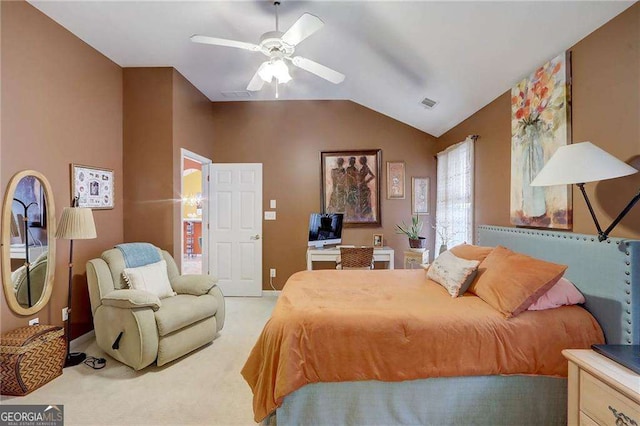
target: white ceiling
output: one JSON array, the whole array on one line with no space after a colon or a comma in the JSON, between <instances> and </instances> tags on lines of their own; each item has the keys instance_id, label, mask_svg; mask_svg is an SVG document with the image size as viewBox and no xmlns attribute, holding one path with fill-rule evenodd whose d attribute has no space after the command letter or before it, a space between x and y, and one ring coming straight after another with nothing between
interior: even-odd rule
<instances>
[{"instance_id":1,"label":"white ceiling","mask_svg":"<svg viewBox=\"0 0 640 426\"><path fill-rule=\"evenodd\" d=\"M326 23L322 29L298 45L296 53L335 69L348 76L342 84L334 85L303 70L290 67L293 80L280 89L280 99L348 99L436 136L440 135L483 107L537 67L569 47L631 5L627 1L581 2L499 2L309 1L285 1L279 7L281 31L285 31L304 11L317 15ZM190 43L189 36L197 34L257 43L261 34L275 29L273 5L268 1L31 1L32 4L122 67L173 66L212 101L237 100L222 97L221 91L243 91L265 56L239 49ZM249 100L273 100L274 89L266 84L261 92L254 92ZM425 96L440 102L433 110L425 109L420 103Z\"/></svg>"}]
</instances>

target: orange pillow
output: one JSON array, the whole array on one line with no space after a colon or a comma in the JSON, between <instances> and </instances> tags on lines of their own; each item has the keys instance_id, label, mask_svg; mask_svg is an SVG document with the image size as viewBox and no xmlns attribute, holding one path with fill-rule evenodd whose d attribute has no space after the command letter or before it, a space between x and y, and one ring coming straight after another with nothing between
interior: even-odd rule
<instances>
[{"instance_id":1,"label":"orange pillow","mask_svg":"<svg viewBox=\"0 0 640 426\"><path fill-rule=\"evenodd\" d=\"M487 247L472 245L465 243L453 247L449 251L457 257L468 260L476 260L482 262L494 249L494 247Z\"/></svg>"},{"instance_id":2,"label":"orange pillow","mask_svg":"<svg viewBox=\"0 0 640 426\"><path fill-rule=\"evenodd\" d=\"M544 261L522 254L514 252L502 246L497 246L480 265L482 271L479 276L469 289L487 303L502 313L508 318L516 315L525 310L554 285L562 276L567 268L567 266Z\"/></svg>"}]
</instances>

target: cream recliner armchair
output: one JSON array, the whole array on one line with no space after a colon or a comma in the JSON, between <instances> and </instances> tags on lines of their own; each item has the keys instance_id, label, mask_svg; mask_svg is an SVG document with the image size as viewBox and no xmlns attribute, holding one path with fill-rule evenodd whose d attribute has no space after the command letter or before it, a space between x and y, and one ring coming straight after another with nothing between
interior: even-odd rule
<instances>
[{"instance_id":1,"label":"cream recliner armchair","mask_svg":"<svg viewBox=\"0 0 640 426\"><path fill-rule=\"evenodd\" d=\"M225 314L225 304L222 292L216 285L217 279L210 276L194 275L180 275L176 263L168 252L161 250L161 258L166 261L169 280L176 296L160 299L154 294L141 290L128 289L122 273L126 266L123 254L118 248L104 251L99 259L92 259L87 264L87 276L97 345L111 356L136 370L140 370L156 361L158 366L168 363L214 340L224 324Z\"/></svg>"}]
</instances>

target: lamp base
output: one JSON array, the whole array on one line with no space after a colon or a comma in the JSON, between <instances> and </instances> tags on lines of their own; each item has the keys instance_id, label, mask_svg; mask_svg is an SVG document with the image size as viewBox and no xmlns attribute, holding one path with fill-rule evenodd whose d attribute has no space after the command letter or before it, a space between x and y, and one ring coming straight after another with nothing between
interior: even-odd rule
<instances>
[{"instance_id":1,"label":"lamp base","mask_svg":"<svg viewBox=\"0 0 640 426\"><path fill-rule=\"evenodd\" d=\"M83 362L86 358L86 354L81 352L71 352L73 353L69 353L65 361L64 368L68 367L75 366Z\"/></svg>"}]
</instances>

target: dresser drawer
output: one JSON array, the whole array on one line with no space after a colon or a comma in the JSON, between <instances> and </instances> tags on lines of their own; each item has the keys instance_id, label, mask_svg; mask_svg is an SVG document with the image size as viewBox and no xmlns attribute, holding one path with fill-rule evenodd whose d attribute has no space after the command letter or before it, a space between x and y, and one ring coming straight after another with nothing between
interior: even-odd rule
<instances>
[{"instance_id":1,"label":"dresser drawer","mask_svg":"<svg viewBox=\"0 0 640 426\"><path fill-rule=\"evenodd\" d=\"M584 371L580 371L580 410L598 423L604 425L615 425L617 420L620 425L640 425L640 405L622 395L615 390Z\"/></svg>"},{"instance_id":2,"label":"dresser drawer","mask_svg":"<svg viewBox=\"0 0 640 426\"><path fill-rule=\"evenodd\" d=\"M580 419L579 425L582 426L599 426L597 423L584 413L585 412L580 411L579 419Z\"/></svg>"}]
</instances>

